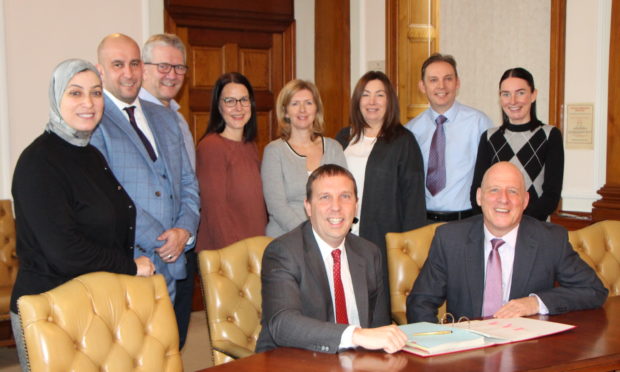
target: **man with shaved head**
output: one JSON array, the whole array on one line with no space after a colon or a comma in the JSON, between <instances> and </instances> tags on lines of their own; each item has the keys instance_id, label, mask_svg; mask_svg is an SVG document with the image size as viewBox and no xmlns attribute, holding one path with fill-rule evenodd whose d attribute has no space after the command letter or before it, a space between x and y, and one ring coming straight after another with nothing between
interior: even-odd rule
<instances>
[{"instance_id":1,"label":"man with shaved head","mask_svg":"<svg viewBox=\"0 0 620 372\"><path fill-rule=\"evenodd\" d=\"M103 117L91 140L92 144L98 148L107 160L111 170L133 200L137 209L134 256L148 256L156 266L156 271L165 277L171 299L175 303L176 282L187 278L185 252L192 248L199 219L199 202L197 181L184 147L184 140L178 125L176 113L162 106L141 100L138 96L142 83L143 67L139 48L134 40L124 34L110 34L103 39L98 48L98 68L103 82L105 97L105 108Z\"/></svg>"},{"instance_id":2,"label":"man with shaved head","mask_svg":"<svg viewBox=\"0 0 620 372\"><path fill-rule=\"evenodd\" d=\"M577 310L600 307L604 302L608 292L594 272L575 252L568 241L568 234L564 228L523 215L529 200L523 176L517 167L508 162L499 162L488 169L477 192L477 202L483 214L457 222L445 224L437 229L426 261L407 299L407 318L409 322L429 321L437 322L437 308L447 301L447 311L457 319L462 316L470 318L487 317L506 318L542 314L556 314Z\"/></svg>"}]
</instances>

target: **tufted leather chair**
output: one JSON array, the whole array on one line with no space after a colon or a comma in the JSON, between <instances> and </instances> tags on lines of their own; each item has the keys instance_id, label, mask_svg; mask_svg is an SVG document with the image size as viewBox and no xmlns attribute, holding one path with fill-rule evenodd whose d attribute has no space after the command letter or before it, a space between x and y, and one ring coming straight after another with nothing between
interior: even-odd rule
<instances>
[{"instance_id":1,"label":"tufted leather chair","mask_svg":"<svg viewBox=\"0 0 620 372\"><path fill-rule=\"evenodd\" d=\"M0 321L9 319L10 298L18 267L18 263L15 249L16 245L16 239L15 224L12 212L11 200L0 200Z\"/></svg>"},{"instance_id":2,"label":"tufted leather chair","mask_svg":"<svg viewBox=\"0 0 620 372\"><path fill-rule=\"evenodd\" d=\"M17 302L31 371L149 371L183 371L179 347L178 332L174 312L163 277L159 274L148 278L101 272L96 272L80 276L50 291L37 295L22 296Z\"/></svg>"},{"instance_id":3,"label":"tufted leather chair","mask_svg":"<svg viewBox=\"0 0 620 372\"><path fill-rule=\"evenodd\" d=\"M392 319L398 324L407 324L406 313L406 300L423 265L426 260L435 231L442 223L435 223L424 227L401 233L386 233L387 256L389 276L389 284L391 299L391 309ZM438 316L440 319L445 312L445 304L439 309Z\"/></svg>"},{"instance_id":4,"label":"tufted leather chair","mask_svg":"<svg viewBox=\"0 0 620 372\"><path fill-rule=\"evenodd\" d=\"M569 232L569 239L575 251L577 251L581 258L593 268L605 286L609 291L609 296L620 296L620 221L608 220L599 222L581 229Z\"/></svg>"},{"instance_id":5,"label":"tufted leather chair","mask_svg":"<svg viewBox=\"0 0 620 372\"><path fill-rule=\"evenodd\" d=\"M199 267L210 339L213 351L213 361L215 365L254 354L255 345L261 328L260 324L261 316L261 282L260 275L263 252L272 239L268 237L260 236L245 239L219 250L203 251L199 253Z\"/></svg>"}]
</instances>

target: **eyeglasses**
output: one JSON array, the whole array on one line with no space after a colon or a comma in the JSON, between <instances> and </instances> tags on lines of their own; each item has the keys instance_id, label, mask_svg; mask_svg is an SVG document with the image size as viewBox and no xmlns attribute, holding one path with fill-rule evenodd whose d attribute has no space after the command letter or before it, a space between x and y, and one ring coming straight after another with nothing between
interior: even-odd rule
<instances>
[{"instance_id":1,"label":"eyeglasses","mask_svg":"<svg viewBox=\"0 0 620 372\"><path fill-rule=\"evenodd\" d=\"M242 107L246 107L250 106L250 101L249 97L246 96L239 99L238 99L231 97L226 97L222 99L223 102L226 107L235 107L238 101L240 103Z\"/></svg>"},{"instance_id":2,"label":"eyeglasses","mask_svg":"<svg viewBox=\"0 0 620 372\"><path fill-rule=\"evenodd\" d=\"M161 74L166 74L170 72L173 67L174 69L176 74L181 75L185 74L188 70L188 66L183 64L171 65L173 64L165 63L158 63L144 62L144 64L151 65L156 65L157 67L158 72L163 73Z\"/></svg>"}]
</instances>

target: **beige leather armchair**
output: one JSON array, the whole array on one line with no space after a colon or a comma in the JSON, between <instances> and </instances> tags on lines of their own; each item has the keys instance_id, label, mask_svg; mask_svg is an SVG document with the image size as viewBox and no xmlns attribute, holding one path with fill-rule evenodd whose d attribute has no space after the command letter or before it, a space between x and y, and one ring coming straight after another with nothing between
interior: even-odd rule
<instances>
[{"instance_id":1,"label":"beige leather armchair","mask_svg":"<svg viewBox=\"0 0 620 372\"><path fill-rule=\"evenodd\" d=\"M261 316L261 286L260 275L263 252L272 239L268 237L261 236L246 239L219 250L203 251L199 253L199 267L210 339L213 351L213 358L214 366L239 358L254 354L255 345L261 328L260 324Z\"/></svg>"},{"instance_id":2,"label":"beige leather armchair","mask_svg":"<svg viewBox=\"0 0 620 372\"><path fill-rule=\"evenodd\" d=\"M423 265L426 260L435 231L442 223L436 223L413 230L401 233L386 233L387 256L389 276L389 284L391 300L391 309L392 319L398 324L407 324L406 315L406 300ZM439 310L438 317L441 318L445 312L445 303Z\"/></svg>"},{"instance_id":3,"label":"beige leather armchair","mask_svg":"<svg viewBox=\"0 0 620 372\"><path fill-rule=\"evenodd\" d=\"M0 320L4 320L9 319L9 308L12 289L17 273L18 265L15 248L16 246L16 237L15 224L12 212L11 200L0 200Z\"/></svg>"},{"instance_id":4,"label":"beige leather armchair","mask_svg":"<svg viewBox=\"0 0 620 372\"><path fill-rule=\"evenodd\" d=\"M0 346L13 345L14 343L11 334L10 318L9 314L10 308L10 299L18 268L18 262L16 254L16 238L15 223L12 211L12 205L10 200L0 200Z\"/></svg>"},{"instance_id":5,"label":"beige leather armchair","mask_svg":"<svg viewBox=\"0 0 620 372\"><path fill-rule=\"evenodd\" d=\"M43 294L19 297L18 306L31 371L141 371L150 372L163 371L170 372L183 370L181 358L178 347L179 343L178 332L174 313L165 282L161 274L146 278L103 272L96 272L83 275Z\"/></svg>"},{"instance_id":6,"label":"beige leather armchair","mask_svg":"<svg viewBox=\"0 0 620 372\"><path fill-rule=\"evenodd\" d=\"M620 221L609 220L599 222L581 229L569 232L569 240L574 248L585 262L587 262L595 271L605 286L609 291L609 296L616 296L620 295Z\"/></svg>"}]
</instances>

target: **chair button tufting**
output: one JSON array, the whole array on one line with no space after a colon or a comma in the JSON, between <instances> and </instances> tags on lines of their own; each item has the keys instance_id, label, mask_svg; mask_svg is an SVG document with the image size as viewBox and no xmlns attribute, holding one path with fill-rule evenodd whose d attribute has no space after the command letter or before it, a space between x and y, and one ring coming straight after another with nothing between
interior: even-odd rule
<instances>
[{"instance_id":1,"label":"chair button tufting","mask_svg":"<svg viewBox=\"0 0 620 372\"><path fill-rule=\"evenodd\" d=\"M239 291L239 295L240 297L244 297L244 295L243 291Z\"/></svg>"},{"instance_id":2,"label":"chair button tufting","mask_svg":"<svg viewBox=\"0 0 620 372\"><path fill-rule=\"evenodd\" d=\"M233 317L231 316L227 316L226 319L228 322L233 322Z\"/></svg>"}]
</instances>

